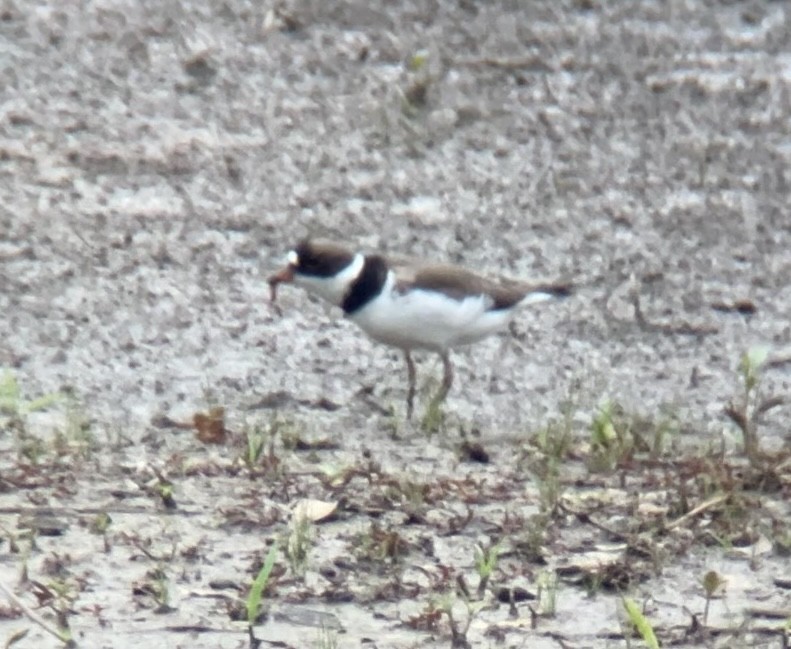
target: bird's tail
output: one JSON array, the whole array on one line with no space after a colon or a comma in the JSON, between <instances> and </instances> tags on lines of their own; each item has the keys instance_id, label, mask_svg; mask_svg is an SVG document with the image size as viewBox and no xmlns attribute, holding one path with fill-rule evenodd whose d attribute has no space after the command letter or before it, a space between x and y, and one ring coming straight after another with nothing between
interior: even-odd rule
<instances>
[{"instance_id":1,"label":"bird's tail","mask_svg":"<svg viewBox=\"0 0 791 649\"><path fill-rule=\"evenodd\" d=\"M548 283L531 287L531 290L525 294L519 304L522 306L532 305L550 300L566 298L572 294L572 286L568 283Z\"/></svg>"}]
</instances>

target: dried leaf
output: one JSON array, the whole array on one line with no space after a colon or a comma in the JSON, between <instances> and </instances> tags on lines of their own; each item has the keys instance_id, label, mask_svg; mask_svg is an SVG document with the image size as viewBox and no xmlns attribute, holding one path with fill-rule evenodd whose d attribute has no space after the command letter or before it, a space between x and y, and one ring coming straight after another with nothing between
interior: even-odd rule
<instances>
[{"instance_id":1,"label":"dried leaf","mask_svg":"<svg viewBox=\"0 0 791 649\"><path fill-rule=\"evenodd\" d=\"M209 444L221 444L225 443L227 435L227 431L224 424L224 407L214 407L207 414L201 413L196 413L193 417L193 424L197 432L197 437L201 442Z\"/></svg>"},{"instance_id":2,"label":"dried leaf","mask_svg":"<svg viewBox=\"0 0 791 649\"><path fill-rule=\"evenodd\" d=\"M335 512L338 506L338 502L323 501L311 499L304 499L297 501L292 511L292 515L294 519L298 519L303 518L312 522L318 522L329 519Z\"/></svg>"},{"instance_id":3,"label":"dried leaf","mask_svg":"<svg viewBox=\"0 0 791 649\"><path fill-rule=\"evenodd\" d=\"M24 629L15 632L9 637L4 645L5 649L9 649L13 645L27 636L29 629Z\"/></svg>"}]
</instances>

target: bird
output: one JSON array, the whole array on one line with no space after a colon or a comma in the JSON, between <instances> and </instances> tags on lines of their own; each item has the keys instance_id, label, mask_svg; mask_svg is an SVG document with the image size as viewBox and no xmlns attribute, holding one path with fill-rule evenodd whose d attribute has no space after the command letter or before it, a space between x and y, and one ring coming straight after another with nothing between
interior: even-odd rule
<instances>
[{"instance_id":1,"label":"bird","mask_svg":"<svg viewBox=\"0 0 791 649\"><path fill-rule=\"evenodd\" d=\"M416 370L412 355L414 350L425 350L439 354L443 365L443 377L439 390L430 402L430 407L439 406L446 398L455 380L450 350L472 344L507 328L518 308L569 295L572 287L564 282L530 283L490 279L457 265L432 263L409 258L364 253L332 241L306 238L301 240L287 253L285 266L268 278L272 303L276 301L278 284L291 283L341 309L346 317L358 326L372 339L398 349L403 353L408 373L407 418L412 417L416 392Z\"/></svg>"}]
</instances>

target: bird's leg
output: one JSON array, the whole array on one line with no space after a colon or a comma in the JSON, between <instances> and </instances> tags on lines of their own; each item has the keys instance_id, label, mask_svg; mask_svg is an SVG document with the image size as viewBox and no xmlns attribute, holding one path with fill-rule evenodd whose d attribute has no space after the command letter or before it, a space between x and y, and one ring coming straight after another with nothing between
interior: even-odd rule
<instances>
[{"instance_id":1,"label":"bird's leg","mask_svg":"<svg viewBox=\"0 0 791 649\"><path fill-rule=\"evenodd\" d=\"M503 362L506 356L506 353L513 347L512 336L500 337L498 348L493 363L490 364L488 382L488 389L490 393L495 393L497 389L498 369L502 368Z\"/></svg>"},{"instance_id":2,"label":"bird's leg","mask_svg":"<svg viewBox=\"0 0 791 649\"><path fill-rule=\"evenodd\" d=\"M453 381L453 369L448 352L445 351L440 354L443 362L443 369L444 371L442 383L438 392L432 400L432 406L435 407L440 405L445 399L451 388Z\"/></svg>"},{"instance_id":3,"label":"bird's leg","mask_svg":"<svg viewBox=\"0 0 791 649\"><path fill-rule=\"evenodd\" d=\"M411 419L414 407L414 401L416 390L416 371L414 363L409 350L404 350L404 355L407 366L408 374L407 412L407 418Z\"/></svg>"}]
</instances>

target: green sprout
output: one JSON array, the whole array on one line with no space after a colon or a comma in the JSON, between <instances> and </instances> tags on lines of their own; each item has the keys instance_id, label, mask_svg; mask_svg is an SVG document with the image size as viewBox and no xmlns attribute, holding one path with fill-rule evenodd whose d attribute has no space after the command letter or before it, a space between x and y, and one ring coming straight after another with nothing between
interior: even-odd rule
<instances>
[{"instance_id":1,"label":"green sprout","mask_svg":"<svg viewBox=\"0 0 791 649\"><path fill-rule=\"evenodd\" d=\"M711 570L706 573L702 579L702 583L704 590L706 599L703 617L703 622L704 626L707 624L710 605L710 603L715 593L724 583L724 581L720 575L715 571Z\"/></svg>"},{"instance_id":2,"label":"green sprout","mask_svg":"<svg viewBox=\"0 0 791 649\"><path fill-rule=\"evenodd\" d=\"M294 574L303 577L307 566L307 560L311 542L312 532L312 525L310 520L304 515L294 517L291 524L291 529L287 539L286 552L290 567Z\"/></svg>"},{"instance_id":3,"label":"green sprout","mask_svg":"<svg viewBox=\"0 0 791 649\"><path fill-rule=\"evenodd\" d=\"M490 578L496 568L501 548L500 542L489 547L485 548L479 545L475 545L474 556L475 565L480 579L478 587L478 596L482 598Z\"/></svg>"},{"instance_id":4,"label":"green sprout","mask_svg":"<svg viewBox=\"0 0 791 649\"><path fill-rule=\"evenodd\" d=\"M251 587L250 592L246 601L246 612L248 625L252 627L260 615L262 598L272 572L275 562L278 549L278 545L275 541L270 548L266 556L263 564Z\"/></svg>"},{"instance_id":5,"label":"green sprout","mask_svg":"<svg viewBox=\"0 0 791 649\"><path fill-rule=\"evenodd\" d=\"M743 386L743 391L739 398L733 400L724 408L725 412L738 427L742 434L745 453L751 464L755 465L761 458L757 428L762 415L784 402L783 398L778 396L764 398L761 394L761 372L769 354L769 347L758 346L750 349L742 355L739 366L739 370Z\"/></svg>"},{"instance_id":6,"label":"green sprout","mask_svg":"<svg viewBox=\"0 0 791 649\"><path fill-rule=\"evenodd\" d=\"M622 601L629 620L649 649L659 649L660 646L650 622L646 617L638 605L630 598L624 597Z\"/></svg>"},{"instance_id":7,"label":"green sprout","mask_svg":"<svg viewBox=\"0 0 791 649\"><path fill-rule=\"evenodd\" d=\"M61 401L64 396L60 393L51 393L29 400L24 399L18 381L12 372L6 370L0 380L0 413L15 419L21 419L31 413L43 410Z\"/></svg>"}]
</instances>

